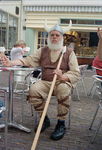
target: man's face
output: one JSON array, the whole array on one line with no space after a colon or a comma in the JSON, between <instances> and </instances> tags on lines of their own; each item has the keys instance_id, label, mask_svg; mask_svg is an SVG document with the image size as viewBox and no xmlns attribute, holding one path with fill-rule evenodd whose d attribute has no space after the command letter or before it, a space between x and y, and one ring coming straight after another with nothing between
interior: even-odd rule
<instances>
[{"instance_id":1,"label":"man's face","mask_svg":"<svg viewBox=\"0 0 102 150\"><path fill-rule=\"evenodd\" d=\"M48 41L48 45L51 50L59 50L63 45L63 37L59 31L53 31L49 34Z\"/></svg>"},{"instance_id":2,"label":"man's face","mask_svg":"<svg viewBox=\"0 0 102 150\"><path fill-rule=\"evenodd\" d=\"M50 40L52 44L58 44L59 41L61 41L62 37L61 33L58 31L52 31L50 34Z\"/></svg>"}]
</instances>

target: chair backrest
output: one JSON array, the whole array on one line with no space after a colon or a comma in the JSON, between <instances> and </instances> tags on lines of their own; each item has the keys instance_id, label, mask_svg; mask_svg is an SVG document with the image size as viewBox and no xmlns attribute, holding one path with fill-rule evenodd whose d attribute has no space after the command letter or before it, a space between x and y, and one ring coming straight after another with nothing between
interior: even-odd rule
<instances>
[{"instance_id":1,"label":"chair backrest","mask_svg":"<svg viewBox=\"0 0 102 150\"><path fill-rule=\"evenodd\" d=\"M102 100L102 76L96 75L94 75L92 76L95 81L96 84L98 88L97 87L98 93L98 95L101 100Z\"/></svg>"},{"instance_id":2,"label":"chair backrest","mask_svg":"<svg viewBox=\"0 0 102 150\"><path fill-rule=\"evenodd\" d=\"M32 71L15 71L14 74L14 83L15 81L14 91L15 93L22 90L22 89L24 85L24 90L27 91L29 90L30 82L30 77L32 73Z\"/></svg>"},{"instance_id":3,"label":"chair backrest","mask_svg":"<svg viewBox=\"0 0 102 150\"><path fill-rule=\"evenodd\" d=\"M14 81L16 81L20 82L24 81L26 75L30 73L32 71L14 71Z\"/></svg>"},{"instance_id":4,"label":"chair backrest","mask_svg":"<svg viewBox=\"0 0 102 150\"><path fill-rule=\"evenodd\" d=\"M79 65L80 73L80 77L83 78L84 78L86 70L87 70L88 66L87 64L83 65Z\"/></svg>"},{"instance_id":5,"label":"chair backrest","mask_svg":"<svg viewBox=\"0 0 102 150\"><path fill-rule=\"evenodd\" d=\"M42 75L41 69L38 69L32 73L33 77L32 76L30 77L31 85L35 83L36 81L41 79L41 75Z\"/></svg>"},{"instance_id":6,"label":"chair backrest","mask_svg":"<svg viewBox=\"0 0 102 150\"><path fill-rule=\"evenodd\" d=\"M96 67L92 66L92 69L94 73L94 75L98 75L98 71L102 71L102 69L100 69Z\"/></svg>"}]
</instances>

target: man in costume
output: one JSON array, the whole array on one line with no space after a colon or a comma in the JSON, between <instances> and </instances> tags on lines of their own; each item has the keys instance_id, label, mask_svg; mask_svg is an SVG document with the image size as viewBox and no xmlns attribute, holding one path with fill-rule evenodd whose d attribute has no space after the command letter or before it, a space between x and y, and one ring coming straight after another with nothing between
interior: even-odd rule
<instances>
[{"instance_id":1,"label":"man in costume","mask_svg":"<svg viewBox=\"0 0 102 150\"><path fill-rule=\"evenodd\" d=\"M62 29L58 24L49 29L45 21L45 30L49 33L48 40L48 46L40 48L33 54L25 58L19 60L11 61L6 58L7 57L1 59L2 63L5 66L20 65L28 65L34 67L34 68L41 67L42 75L41 80L39 80L31 86L29 90L29 94L28 98L30 103L32 104L39 115L41 118L45 104L45 100L47 97L53 80L54 74L57 74L57 78L54 89L53 90L53 95L55 95L57 99L58 103L57 112L58 112L57 117L57 124L54 131L51 135L51 139L54 140L60 140L64 135L66 131L65 120L66 116L67 116L70 104L70 98L71 84L73 88L74 88L76 84L79 79L80 73L78 64L76 56L73 50L73 49L63 46L63 34L69 31L71 27L71 22L70 20L70 24L66 29ZM50 126L50 119L49 119L47 114L46 114L42 127L41 132L45 131L46 128ZM61 64L60 69L56 69L59 61L59 58L63 52L63 56ZM36 132L37 128L37 126L35 130Z\"/></svg>"}]
</instances>

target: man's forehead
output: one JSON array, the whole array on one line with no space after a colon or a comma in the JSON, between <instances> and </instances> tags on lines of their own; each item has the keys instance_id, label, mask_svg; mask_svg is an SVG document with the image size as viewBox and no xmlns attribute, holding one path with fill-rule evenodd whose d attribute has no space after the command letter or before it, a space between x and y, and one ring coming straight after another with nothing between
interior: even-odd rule
<instances>
[{"instance_id":1,"label":"man's forehead","mask_svg":"<svg viewBox=\"0 0 102 150\"><path fill-rule=\"evenodd\" d=\"M54 30L49 33L51 34L60 34L61 36L61 33L59 31L55 30Z\"/></svg>"}]
</instances>

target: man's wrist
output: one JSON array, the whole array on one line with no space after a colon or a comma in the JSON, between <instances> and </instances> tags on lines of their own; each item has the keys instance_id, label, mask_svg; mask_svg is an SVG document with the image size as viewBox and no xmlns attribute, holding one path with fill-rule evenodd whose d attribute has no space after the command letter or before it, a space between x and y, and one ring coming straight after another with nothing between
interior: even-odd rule
<instances>
[{"instance_id":1,"label":"man's wrist","mask_svg":"<svg viewBox=\"0 0 102 150\"><path fill-rule=\"evenodd\" d=\"M68 81L69 83L69 79L67 75L63 74L59 79L61 81Z\"/></svg>"}]
</instances>

